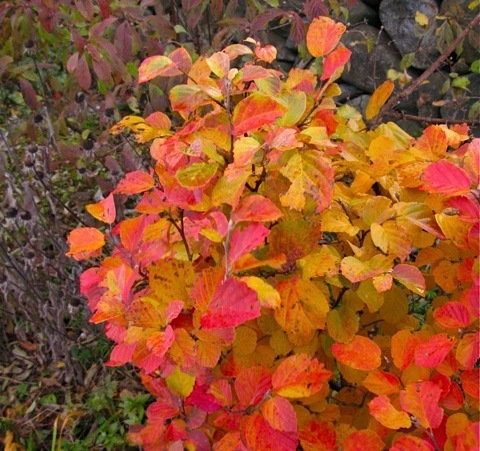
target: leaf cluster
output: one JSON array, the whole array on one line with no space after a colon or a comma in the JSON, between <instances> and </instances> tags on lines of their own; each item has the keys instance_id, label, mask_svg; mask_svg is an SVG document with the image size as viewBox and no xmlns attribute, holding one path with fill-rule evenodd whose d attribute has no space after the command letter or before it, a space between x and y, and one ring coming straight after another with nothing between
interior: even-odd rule
<instances>
[{"instance_id":1,"label":"leaf cluster","mask_svg":"<svg viewBox=\"0 0 480 451\"><path fill-rule=\"evenodd\" d=\"M468 126L429 126L417 140L390 122L368 131L360 114L349 106L337 107L333 99L340 91L335 83L348 59L348 51L338 44L345 27L324 16L313 21L305 35L308 51L322 62L323 73L293 68L286 76L270 67L277 50L254 41L230 45L208 57L193 58L183 47L142 61L138 77L141 84L157 78L183 77L170 91L169 100L177 125L162 111L145 117L127 116L111 129L116 135L131 130L138 142L151 142L152 170L128 172L105 199L87 206L88 213L108 227L82 227L69 233L69 255L78 260L101 258L81 275L81 293L88 298L93 323L106 323L105 333L115 344L108 365L116 366L133 363L155 401L147 408L148 425L132 428L130 438L145 449L187 448L224 450L307 449L356 449L359 442L367 449L474 449L477 444L479 331L478 326L479 139L470 140ZM392 92L387 83L372 98L368 114L373 118ZM134 200L133 214L115 224L118 208Z\"/></svg>"}]
</instances>

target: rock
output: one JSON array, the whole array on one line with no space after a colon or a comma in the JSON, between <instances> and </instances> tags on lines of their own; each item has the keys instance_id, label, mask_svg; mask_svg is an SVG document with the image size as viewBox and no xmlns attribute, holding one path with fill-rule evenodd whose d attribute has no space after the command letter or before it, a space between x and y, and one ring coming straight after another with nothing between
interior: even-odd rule
<instances>
[{"instance_id":1,"label":"rock","mask_svg":"<svg viewBox=\"0 0 480 451\"><path fill-rule=\"evenodd\" d=\"M362 90L354 86L347 83L339 83L339 86L342 92L339 96L335 97L335 101L338 103L344 103L355 97L356 97L362 94L363 92Z\"/></svg>"},{"instance_id":2,"label":"rock","mask_svg":"<svg viewBox=\"0 0 480 451\"><path fill-rule=\"evenodd\" d=\"M362 1L368 5L373 8L378 9L379 6L382 0L364 0Z\"/></svg>"},{"instance_id":3,"label":"rock","mask_svg":"<svg viewBox=\"0 0 480 451\"><path fill-rule=\"evenodd\" d=\"M445 82L449 77L447 73L441 72L435 72L428 78L428 82L421 85L416 91L415 96L417 100L418 114L423 117L439 117L440 113L440 106L433 106L433 102L438 102L443 100L444 95L442 91Z\"/></svg>"},{"instance_id":4,"label":"rock","mask_svg":"<svg viewBox=\"0 0 480 451\"><path fill-rule=\"evenodd\" d=\"M363 94L350 100L348 104L357 110L357 111L361 112L362 116L365 117L366 108L371 97L371 96L367 94Z\"/></svg>"},{"instance_id":5,"label":"rock","mask_svg":"<svg viewBox=\"0 0 480 451\"><path fill-rule=\"evenodd\" d=\"M443 0L440 10L440 15L448 18L458 23L461 29L464 29L470 22L478 12L478 8L472 10L467 7L471 2L471 0ZM468 37L464 40L462 53L458 56L465 59L465 62L469 65L474 61L480 58L480 29L478 27L469 33Z\"/></svg>"},{"instance_id":6,"label":"rock","mask_svg":"<svg viewBox=\"0 0 480 451\"><path fill-rule=\"evenodd\" d=\"M339 20L344 23L357 24L363 22L373 26L379 27L380 23L378 11L369 6L364 2L359 0L355 4L349 11L348 20L345 20L342 15Z\"/></svg>"},{"instance_id":7,"label":"rock","mask_svg":"<svg viewBox=\"0 0 480 451\"><path fill-rule=\"evenodd\" d=\"M399 67L401 56L395 47L390 42L386 35L376 28L369 25L362 24L349 30L343 35L342 40L343 44L351 50L352 54L349 65L344 72L342 76L342 80L368 93L372 93L376 87L384 81L387 77L387 71L392 68L399 71Z\"/></svg>"},{"instance_id":8,"label":"rock","mask_svg":"<svg viewBox=\"0 0 480 451\"><path fill-rule=\"evenodd\" d=\"M387 32L394 42L402 56L410 53L415 52L415 58L411 66L420 69L426 69L438 57L439 53L437 49L437 40L435 35L436 25L435 19L439 12L437 4L434 0L383 0L380 5L380 17L382 24ZM419 23L420 19L428 21L424 26ZM418 14L424 15L418 18Z\"/></svg>"}]
</instances>

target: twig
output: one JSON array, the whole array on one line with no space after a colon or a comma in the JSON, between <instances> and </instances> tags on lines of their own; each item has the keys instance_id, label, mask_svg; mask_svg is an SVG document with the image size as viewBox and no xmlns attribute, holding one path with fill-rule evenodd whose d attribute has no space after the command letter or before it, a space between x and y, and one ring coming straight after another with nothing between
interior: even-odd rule
<instances>
[{"instance_id":1,"label":"twig","mask_svg":"<svg viewBox=\"0 0 480 451\"><path fill-rule=\"evenodd\" d=\"M432 124L466 124L472 126L480 124L480 120L466 120L456 119L440 118L428 117L413 115L395 111L393 111L384 113L384 116L390 117L398 119L405 119L413 121L422 122Z\"/></svg>"},{"instance_id":2,"label":"twig","mask_svg":"<svg viewBox=\"0 0 480 451\"><path fill-rule=\"evenodd\" d=\"M471 30L477 26L480 22L480 14L477 14L462 32L444 51L417 79L413 81L411 85L390 98L381 109L379 113L369 124L369 128L375 128L380 124L384 116L391 112L401 101L407 98L432 74L436 71L441 64L445 61L456 48L465 38Z\"/></svg>"}]
</instances>

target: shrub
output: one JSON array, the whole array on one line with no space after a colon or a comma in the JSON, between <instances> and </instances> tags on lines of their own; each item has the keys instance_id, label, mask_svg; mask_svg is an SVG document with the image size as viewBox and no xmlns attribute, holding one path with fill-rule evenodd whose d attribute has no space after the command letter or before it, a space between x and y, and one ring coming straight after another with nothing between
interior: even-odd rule
<instances>
[{"instance_id":1,"label":"shrub","mask_svg":"<svg viewBox=\"0 0 480 451\"><path fill-rule=\"evenodd\" d=\"M478 268L478 199L480 140L470 140L468 126L430 126L415 140L391 121L369 131L360 114L348 105L337 107L333 99L340 92L336 83L350 52L338 43L345 26L324 17L314 20L307 31L307 46L321 72L294 68L286 76L268 67L275 57L275 48L250 41L193 61L184 48L146 59L139 67L140 84L158 77L183 77L169 92L171 115L156 112L145 118L128 115L112 128L113 134L131 130L138 142L151 142L150 153L155 163L151 170L128 172L108 197L86 210L108 228L82 227L69 233L70 255L79 260L98 258L106 245L105 257L81 275L81 291L88 299L93 323L106 323L105 333L115 344L108 365L135 364L146 388L157 398L147 409L148 425L131 428L131 440L147 449L283 450L356 449L359 442L364 449L473 449L478 442L474 424L479 395ZM392 92L388 83L379 87L366 110L372 120ZM132 213L114 225L119 206Z\"/></svg>"}]
</instances>

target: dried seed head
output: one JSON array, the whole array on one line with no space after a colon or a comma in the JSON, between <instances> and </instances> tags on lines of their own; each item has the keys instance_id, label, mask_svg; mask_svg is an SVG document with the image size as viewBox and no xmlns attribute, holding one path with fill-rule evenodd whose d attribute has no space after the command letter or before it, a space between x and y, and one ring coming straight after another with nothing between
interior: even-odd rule
<instances>
[{"instance_id":1,"label":"dried seed head","mask_svg":"<svg viewBox=\"0 0 480 451\"><path fill-rule=\"evenodd\" d=\"M18 209L14 207L8 207L5 211L5 217L8 219L14 219L18 214Z\"/></svg>"},{"instance_id":2,"label":"dried seed head","mask_svg":"<svg viewBox=\"0 0 480 451\"><path fill-rule=\"evenodd\" d=\"M79 104L83 103L86 99L86 95L82 92L77 92L75 96L75 101L78 105Z\"/></svg>"},{"instance_id":3,"label":"dried seed head","mask_svg":"<svg viewBox=\"0 0 480 451\"><path fill-rule=\"evenodd\" d=\"M26 154L24 160L24 164L27 169L31 169L33 168L35 164L35 160L32 154Z\"/></svg>"},{"instance_id":4,"label":"dried seed head","mask_svg":"<svg viewBox=\"0 0 480 451\"><path fill-rule=\"evenodd\" d=\"M32 216L30 212L26 210L25 210L20 213L20 218L24 221L30 221L32 218Z\"/></svg>"},{"instance_id":5,"label":"dried seed head","mask_svg":"<svg viewBox=\"0 0 480 451\"><path fill-rule=\"evenodd\" d=\"M35 124L40 124L43 120L44 119L42 114L36 114L33 119Z\"/></svg>"},{"instance_id":6,"label":"dried seed head","mask_svg":"<svg viewBox=\"0 0 480 451\"><path fill-rule=\"evenodd\" d=\"M32 39L28 39L28 40L24 42L24 52L28 55L34 55L36 52L35 44L33 40Z\"/></svg>"},{"instance_id":7,"label":"dried seed head","mask_svg":"<svg viewBox=\"0 0 480 451\"><path fill-rule=\"evenodd\" d=\"M26 147L26 151L31 154L36 154L38 151L39 150L37 144L33 143Z\"/></svg>"},{"instance_id":8,"label":"dried seed head","mask_svg":"<svg viewBox=\"0 0 480 451\"><path fill-rule=\"evenodd\" d=\"M83 143L83 149L88 152L92 152L94 148L95 142L93 139L89 138L87 138Z\"/></svg>"}]
</instances>

